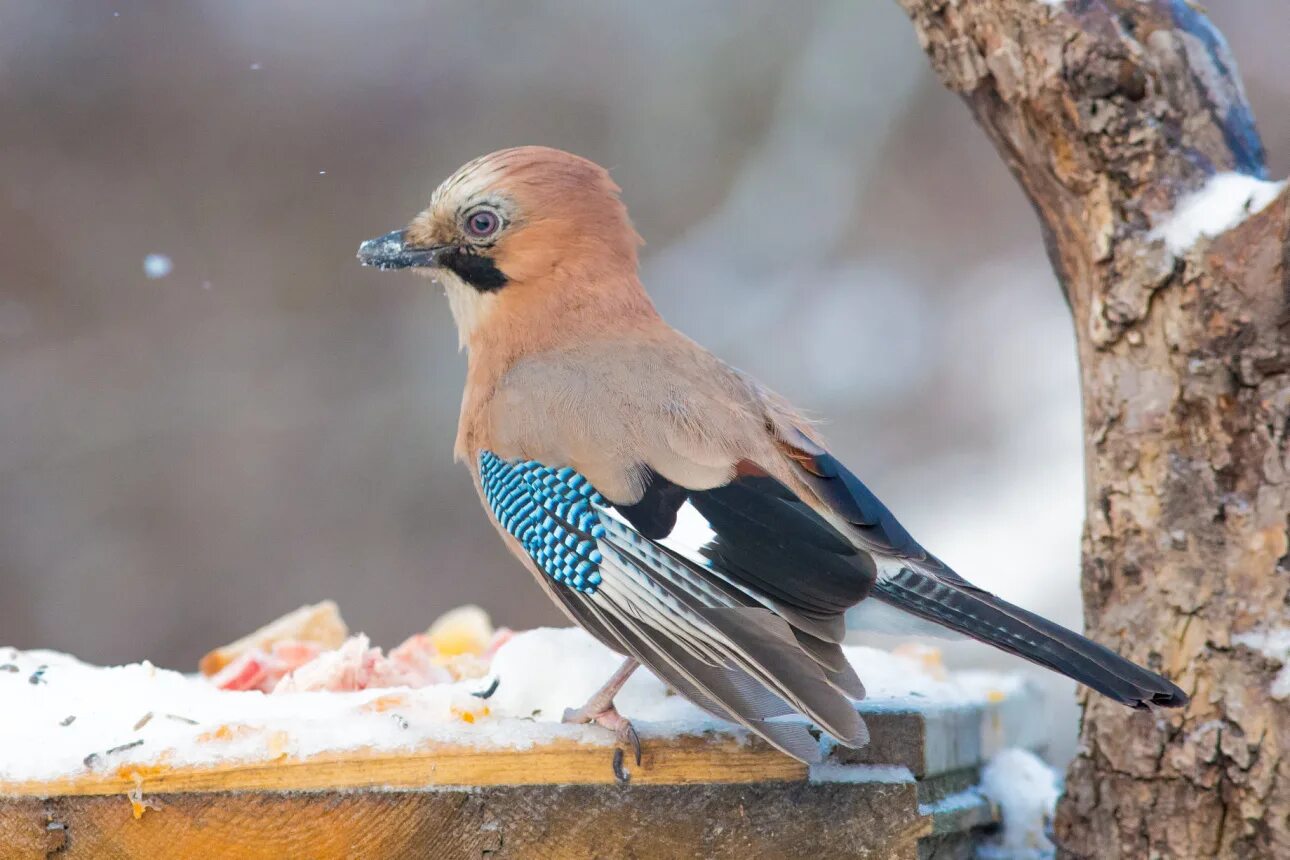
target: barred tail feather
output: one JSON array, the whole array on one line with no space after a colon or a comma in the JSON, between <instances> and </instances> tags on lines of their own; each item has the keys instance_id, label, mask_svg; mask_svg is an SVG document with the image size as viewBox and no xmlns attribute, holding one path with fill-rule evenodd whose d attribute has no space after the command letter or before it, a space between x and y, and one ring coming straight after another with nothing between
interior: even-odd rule
<instances>
[{"instance_id":1,"label":"barred tail feather","mask_svg":"<svg viewBox=\"0 0 1290 860\"><path fill-rule=\"evenodd\" d=\"M1119 702L1138 709L1150 706L1178 707L1187 704L1188 696L1172 682L1123 658L1106 647L973 586L953 575L939 576L904 565L894 572L879 579L870 597L989 644L1063 674Z\"/></svg>"}]
</instances>

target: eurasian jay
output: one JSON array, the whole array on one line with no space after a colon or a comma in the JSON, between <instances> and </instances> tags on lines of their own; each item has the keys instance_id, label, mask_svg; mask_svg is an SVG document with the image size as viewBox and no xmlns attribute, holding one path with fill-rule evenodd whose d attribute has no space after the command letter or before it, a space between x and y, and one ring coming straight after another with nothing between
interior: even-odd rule
<instances>
[{"instance_id":1,"label":"eurasian jay","mask_svg":"<svg viewBox=\"0 0 1290 860\"><path fill-rule=\"evenodd\" d=\"M443 285L469 362L454 454L470 469L482 501L506 543L571 619L627 659L590 702L565 714L566 721L597 722L640 747L630 723L614 709L614 695L641 664L700 707L749 729L792 757L818 760L820 745L802 722L776 720L796 711L848 747L863 746L869 735L852 701L865 695L862 683L839 647L845 633L844 612L866 600L982 641L1064 674L1130 707L1182 706L1188 698L1176 685L1094 642L970 584L916 542L866 486L830 454L809 422L781 398L668 326L637 279L637 233L607 171L588 160L546 147L502 149L467 164L445 181L407 228L361 243L359 260L382 269L415 268Z\"/></svg>"}]
</instances>

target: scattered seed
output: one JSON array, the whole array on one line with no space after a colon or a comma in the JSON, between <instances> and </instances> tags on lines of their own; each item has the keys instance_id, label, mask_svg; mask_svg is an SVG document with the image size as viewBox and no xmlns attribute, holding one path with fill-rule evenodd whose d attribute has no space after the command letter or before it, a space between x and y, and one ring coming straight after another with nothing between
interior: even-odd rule
<instances>
[{"instance_id":1,"label":"scattered seed","mask_svg":"<svg viewBox=\"0 0 1290 860\"><path fill-rule=\"evenodd\" d=\"M164 715L168 719L177 721L191 725L199 725L199 721L183 716L169 713Z\"/></svg>"},{"instance_id":2,"label":"scattered seed","mask_svg":"<svg viewBox=\"0 0 1290 860\"><path fill-rule=\"evenodd\" d=\"M500 682L500 677L494 677L492 683L485 690L472 692L471 695L485 700L491 697L497 690Z\"/></svg>"},{"instance_id":3,"label":"scattered seed","mask_svg":"<svg viewBox=\"0 0 1290 860\"><path fill-rule=\"evenodd\" d=\"M31 675L28 680L30 684L35 685L47 682L44 675L48 667L47 665L40 665Z\"/></svg>"},{"instance_id":4,"label":"scattered seed","mask_svg":"<svg viewBox=\"0 0 1290 860\"><path fill-rule=\"evenodd\" d=\"M20 671L19 667L12 663L7 663L0 666L0 671L4 671L12 673L16 673Z\"/></svg>"},{"instance_id":5,"label":"scattered seed","mask_svg":"<svg viewBox=\"0 0 1290 860\"><path fill-rule=\"evenodd\" d=\"M100 754L96 752L92 752L83 759L83 765L88 769L93 769L100 759Z\"/></svg>"},{"instance_id":6,"label":"scattered seed","mask_svg":"<svg viewBox=\"0 0 1290 860\"><path fill-rule=\"evenodd\" d=\"M153 712L148 712L135 723L133 727L133 731L139 731L151 721L153 717Z\"/></svg>"},{"instance_id":7,"label":"scattered seed","mask_svg":"<svg viewBox=\"0 0 1290 860\"><path fill-rule=\"evenodd\" d=\"M144 745L144 739L139 739L134 741L119 745L106 750L105 755L111 755Z\"/></svg>"},{"instance_id":8,"label":"scattered seed","mask_svg":"<svg viewBox=\"0 0 1290 860\"><path fill-rule=\"evenodd\" d=\"M401 729L409 729L409 724L406 718L396 713L392 713L391 715Z\"/></svg>"},{"instance_id":9,"label":"scattered seed","mask_svg":"<svg viewBox=\"0 0 1290 860\"><path fill-rule=\"evenodd\" d=\"M72 724L76 719L76 715L70 715L60 721L59 726L66 727Z\"/></svg>"}]
</instances>

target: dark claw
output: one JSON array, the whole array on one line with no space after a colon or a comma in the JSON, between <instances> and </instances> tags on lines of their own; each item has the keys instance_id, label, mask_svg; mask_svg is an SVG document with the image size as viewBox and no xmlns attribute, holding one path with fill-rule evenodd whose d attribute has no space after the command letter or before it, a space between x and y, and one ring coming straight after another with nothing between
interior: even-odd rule
<instances>
[{"instance_id":1,"label":"dark claw","mask_svg":"<svg viewBox=\"0 0 1290 860\"><path fill-rule=\"evenodd\" d=\"M641 758L641 736L636 734L636 726L632 726L630 722L624 721L622 726L618 726L618 731L613 734L618 735L618 739L632 745L632 752L636 754L636 766L640 768Z\"/></svg>"},{"instance_id":2,"label":"dark claw","mask_svg":"<svg viewBox=\"0 0 1290 860\"><path fill-rule=\"evenodd\" d=\"M630 782L631 774L623 770L623 750L620 748L615 748L612 759L612 766L615 777L619 784L626 784Z\"/></svg>"},{"instance_id":3,"label":"dark claw","mask_svg":"<svg viewBox=\"0 0 1290 860\"><path fill-rule=\"evenodd\" d=\"M631 723L627 723L625 728L626 738L632 745L636 765L640 766L642 758L642 751L639 736L635 728Z\"/></svg>"}]
</instances>

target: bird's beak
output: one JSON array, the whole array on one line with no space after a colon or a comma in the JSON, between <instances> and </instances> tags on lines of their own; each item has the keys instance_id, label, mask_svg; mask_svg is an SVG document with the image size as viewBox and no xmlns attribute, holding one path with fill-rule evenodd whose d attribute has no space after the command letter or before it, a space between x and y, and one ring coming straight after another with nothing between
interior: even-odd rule
<instances>
[{"instance_id":1,"label":"bird's beak","mask_svg":"<svg viewBox=\"0 0 1290 860\"><path fill-rule=\"evenodd\" d=\"M373 266L383 270L394 269L435 267L444 246L414 247L406 244L406 230L397 230L361 243L357 253L357 258L363 266Z\"/></svg>"}]
</instances>

